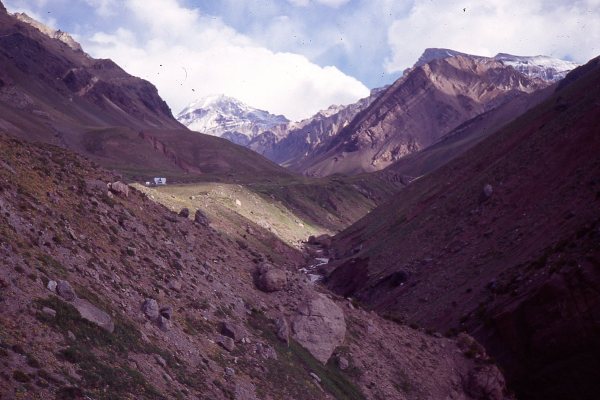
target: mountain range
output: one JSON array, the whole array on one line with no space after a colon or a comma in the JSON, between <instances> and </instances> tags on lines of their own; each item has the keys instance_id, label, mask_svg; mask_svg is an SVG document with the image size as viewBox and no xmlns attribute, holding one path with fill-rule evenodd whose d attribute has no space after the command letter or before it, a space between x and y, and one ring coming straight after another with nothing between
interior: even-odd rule
<instances>
[{"instance_id":1,"label":"mountain range","mask_svg":"<svg viewBox=\"0 0 600 400\"><path fill-rule=\"evenodd\" d=\"M426 49L413 68L406 71L403 77L390 86L374 90L369 97L347 106L333 106L302 122L276 126L272 119L247 113L246 126L254 127L248 141L231 138L284 166L309 176L325 176L337 173L352 174L380 170L403 157L427 147L461 124L516 97L534 92L563 78L568 71L575 68L577 64L544 56L527 57L502 54L492 57L475 56L446 49ZM219 119L213 117L211 109L198 102L187 107L178 120L193 129L221 135L228 131L229 118ZM244 116L239 112L235 122L241 127ZM195 110L195 117L190 120L191 110ZM371 111L364 111L376 102ZM438 121L430 119L433 113ZM240 109L252 109L244 105Z\"/></svg>"},{"instance_id":2,"label":"mountain range","mask_svg":"<svg viewBox=\"0 0 600 400\"><path fill-rule=\"evenodd\" d=\"M303 121L293 122L220 95L197 101L178 116L204 133L191 130L175 118L152 83L132 76L109 59L92 59L68 33L51 29L23 14L10 14L0 2L0 370L0 398L113 399L330 399L593 400L600 394L600 247L600 57L580 66L546 57L474 56L447 49L429 49L400 79L352 105L330 107ZM149 186L152 177L167 177L167 185Z\"/></svg>"}]
</instances>

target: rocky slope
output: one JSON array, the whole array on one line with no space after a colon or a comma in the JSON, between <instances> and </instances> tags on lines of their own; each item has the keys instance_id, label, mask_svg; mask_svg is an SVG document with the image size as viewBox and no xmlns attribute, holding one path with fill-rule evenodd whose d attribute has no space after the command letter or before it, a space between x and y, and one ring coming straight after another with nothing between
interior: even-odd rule
<instances>
[{"instance_id":1,"label":"rocky slope","mask_svg":"<svg viewBox=\"0 0 600 400\"><path fill-rule=\"evenodd\" d=\"M342 132L315 151L300 167L306 174L321 176L336 173L350 174L380 170L403 157L427 147L466 121L519 96L536 91L548 85L545 81L530 78L495 60L459 55L452 57L437 59L413 69L397 81L373 102L370 107L358 114Z\"/></svg>"},{"instance_id":2,"label":"rocky slope","mask_svg":"<svg viewBox=\"0 0 600 400\"><path fill-rule=\"evenodd\" d=\"M72 49L78 51L82 52L83 51L80 44L74 40L72 36L66 32L60 30L56 30L49 27L30 17L25 13L15 13L14 16L19 20L25 23L34 27L49 37L56 39L64 43Z\"/></svg>"},{"instance_id":3,"label":"rocky slope","mask_svg":"<svg viewBox=\"0 0 600 400\"><path fill-rule=\"evenodd\" d=\"M222 95L207 96L192 103L177 115L177 119L191 130L228 139L234 143L246 146L257 136L266 132L277 135L285 131L288 121L283 115L273 115L266 111L253 108L236 99Z\"/></svg>"},{"instance_id":4,"label":"rocky slope","mask_svg":"<svg viewBox=\"0 0 600 400\"><path fill-rule=\"evenodd\" d=\"M0 134L0 300L0 393L6 398L267 399L357 399L398 398L507 399L501 373L490 363L484 351L469 335L448 339L385 320L309 283L296 269L300 266L296 249L274 245L263 252L234 241L208 227L204 215L192 211L178 215L157 204L138 191L115 180L119 178L68 152L53 146L32 144ZM282 251L284 262L270 262Z\"/></svg>"},{"instance_id":5,"label":"rocky slope","mask_svg":"<svg viewBox=\"0 0 600 400\"><path fill-rule=\"evenodd\" d=\"M9 15L3 7L0 11L0 128L20 137L54 144L71 149L92 159L105 166L118 169L129 177L145 181L154 176L165 176L170 181L195 179L217 173L224 177L231 175L262 177L290 177L288 172L251 151L236 146L223 139L192 133L174 119L166 103L160 98L155 87L147 81L131 76L110 60L97 60L63 42L56 34L25 17Z\"/></svg>"},{"instance_id":6,"label":"rocky slope","mask_svg":"<svg viewBox=\"0 0 600 400\"><path fill-rule=\"evenodd\" d=\"M461 156L411 183L392 200L334 238L332 253L339 258L326 267L330 273L328 286L344 296L352 296L382 314L429 328L451 333L465 328L483 343L504 369L519 398L532 399L595 398L600 390L595 374L599 367L600 289L599 238L600 154L600 59L595 59L568 74L550 98L477 144Z\"/></svg>"},{"instance_id":7,"label":"rocky slope","mask_svg":"<svg viewBox=\"0 0 600 400\"><path fill-rule=\"evenodd\" d=\"M385 91L386 87L372 90L370 96L350 105L342 106L334 105L325 110L321 111L310 118L299 122L289 124L285 136L266 147L260 137L250 143L249 147L281 165L302 173L301 166L304 160L310 157L314 151L340 132L360 112L367 108L379 95Z\"/></svg>"}]
</instances>

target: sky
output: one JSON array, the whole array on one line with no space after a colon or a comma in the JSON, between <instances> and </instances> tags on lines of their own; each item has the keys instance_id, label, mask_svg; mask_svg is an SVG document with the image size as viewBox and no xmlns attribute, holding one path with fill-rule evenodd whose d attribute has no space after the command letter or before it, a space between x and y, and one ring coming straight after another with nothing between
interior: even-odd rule
<instances>
[{"instance_id":1,"label":"sky","mask_svg":"<svg viewBox=\"0 0 600 400\"><path fill-rule=\"evenodd\" d=\"M207 95L226 94L253 106L296 120L306 118L333 104L348 104L368 95L370 89L392 83L413 65L426 47L449 48L466 53L489 56L502 52L518 55L547 55L582 63L600 54L600 0L489 0L483 1L415 0L73 0L2 0L10 12L22 11L52 27L71 33L91 57L111 58L131 74L146 79L155 84L175 115L191 102Z\"/></svg>"}]
</instances>

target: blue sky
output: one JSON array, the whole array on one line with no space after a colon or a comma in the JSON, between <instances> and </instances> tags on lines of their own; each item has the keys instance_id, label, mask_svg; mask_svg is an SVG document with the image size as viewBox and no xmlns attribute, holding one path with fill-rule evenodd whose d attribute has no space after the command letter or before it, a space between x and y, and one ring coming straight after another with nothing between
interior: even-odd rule
<instances>
[{"instance_id":1,"label":"blue sky","mask_svg":"<svg viewBox=\"0 0 600 400\"><path fill-rule=\"evenodd\" d=\"M426 47L445 47L469 53L490 56L500 52L522 55L545 54L582 63L600 54L600 0L559 1L555 0L491 0L485 1L413 0L281 0L277 1L255 0L3 0L9 11L25 11L45 23L72 33L88 53L95 57L112 58L129 72L153 82L176 114L190 102L205 95L223 93L237 98L251 105L298 120L330 105L350 103L368 94L369 89L393 82L413 64Z\"/></svg>"}]
</instances>

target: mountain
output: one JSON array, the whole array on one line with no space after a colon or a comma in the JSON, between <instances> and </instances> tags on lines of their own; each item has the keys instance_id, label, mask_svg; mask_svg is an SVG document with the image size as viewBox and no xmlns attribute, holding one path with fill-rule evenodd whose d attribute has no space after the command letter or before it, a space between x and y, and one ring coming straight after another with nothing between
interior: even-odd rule
<instances>
[{"instance_id":1,"label":"mountain","mask_svg":"<svg viewBox=\"0 0 600 400\"><path fill-rule=\"evenodd\" d=\"M496 60L469 56L458 55L433 60L408 72L385 91L366 109L361 112L337 135L319 147L297 167L309 176L323 176L337 173L354 174L380 170L407 155L426 148L463 123L506 102L548 86L546 81L530 78Z\"/></svg>"},{"instance_id":2,"label":"mountain","mask_svg":"<svg viewBox=\"0 0 600 400\"><path fill-rule=\"evenodd\" d=\"M466 53L459 52L454 50L441 48L427 48L419 58L413 66L413 68L419 67L429 63L435 60L437 60L456 56L477 57ZM410 69L406 70L410 72Z\"/></svg>"},{"instance_id":3,"label":"mountain","mask_svg":"<svg viewBox=\"0 0 600 400\"><path fill-rule=\"evenodd\" d=\"M299 165L321 145L329 139L335 136L360 112L369 106L387 87L372 89L370 96L349 105L333 105L309 118L299 122L292 122L287 125L287 131L281 138L275 137L269 141L270 134L266 133L254 139L248 147L262 154L281 165L300 172Z\"/></svg>"},{"instance_id":4,"label":"mountain","mask_svg":"<svg viewBox=\"0 0 600 400\"><path fill-rule=\"evenodd\" d=\"M289 172L251 151L237 146L223 139L197 134L189 130L174 118L168 106L160 97L156 88L149 82L130 75L111 60L91 58L78 47L64 42L67 36L46 28L21 14L14 16L1 9L0 14L0 128L22 138L50 143L71 149L107 167L115 169L129 178L145 181L154 176L165 176L171 182L218 176L230 179L269 179L292 176Z\"/></svg>"},{"instance_id":5,"label":"mountain","mask_svg":"<svg viewBox=\"0 0 600 400\"><path fill-rule=\"evenodd\" d=\"M595 399L600 389L595 373L600 367L600 335L600 249L597 244L600 239L600 159L600 57L568 74L545 100L503 127L489 134L461 155L415 179L392 199L334 238L330 255L335 258L325 269L328 273L327 285L336 292L393 319L452 334L465 330L477 338L504 369L510 385L520 399ZM416 171L424 171L429 161L439 160L431 154L417 161ZM494 125L483 125L483 129L495 129ZM411 170L406 163L399 171Z\"/></svg>"},{"instance_id":6,"label":"mountain","mask_svg":"<svg viewBox=\"0 0 600 400\"><path fill-rule=\"evenodd\" d=\"M504 53L500 53L493 57L487 57L471 55L449 49L437 48L427 48L412 68L424 65L432 61L460 55L475 58L481 60L487 60L492 59L500 62L504 65L512 67L518 71L532 78L536 78L551 82L556 82L564 78L568 72L579 66L579 64L572 62L543 55L533 56L517 56Z\"/></svg>"},{"instance_id":7,"label":"mountain","mask_svg":"<svg viewBox=\"0 0 600 400\"><path fill-rule=\"evenodd\" d=\"M173 213L143 193L113 179L115 175L63 148L20 140L0 132L0 310L0 358L3 364L0 385L1 398L94 399L261 399L265 398L306 400L388 398L442 398L451 392L459 399L476 400L485 392L492 400L509 400L502 375L483 350L468 334L455 339L434 336L356 309L348 302L311 283L299 270L304 257L268 236L271 247L258 248L244 246L211 228L205 220ZM246 220L248 232L262 229Z\"/></svg>"},{"instance_id":8,"label":"mountain","mask_svg":"<svg viewBox=\"0 0 600 400\"><path fill-rule=\"evenodd\" d=\"M273 115L266 111L253 108L236 99L222 95L204 97L192 103L177 115L177 119L191 130L227 139L237 144L246 145L257 136L265 132L275 132L285 131L285 126L289 121L283 115Z\"/></svg>"}]
</instances>

